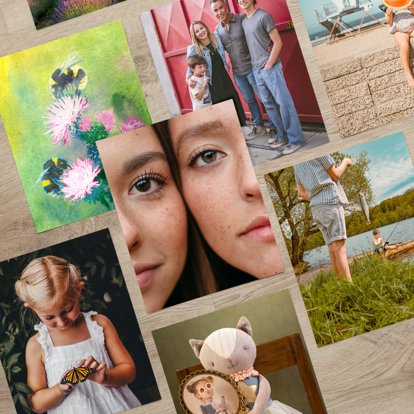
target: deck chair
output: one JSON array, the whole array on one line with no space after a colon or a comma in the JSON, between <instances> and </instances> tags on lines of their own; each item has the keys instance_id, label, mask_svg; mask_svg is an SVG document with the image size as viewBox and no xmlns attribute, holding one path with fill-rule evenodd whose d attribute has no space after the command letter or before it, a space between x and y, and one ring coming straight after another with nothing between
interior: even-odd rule
<instances>
[{"instance_id":1,"label":"deck chair","mask_svg":"<svg viewBox=\"0 0 414 414\"><path fill-rule=\"evenodd\" d=\"M263 375L293 366L297 366L306 392L308 397L313 414L325 414L326 412L311 365L308 355L304 347L300 334L296 333L258 345L257 346L257 356L253 367ZM179 383L189 374L195 371L203 369L201 363L193 366L177 370L176 373Z\"/></svg>"}]
</instances>

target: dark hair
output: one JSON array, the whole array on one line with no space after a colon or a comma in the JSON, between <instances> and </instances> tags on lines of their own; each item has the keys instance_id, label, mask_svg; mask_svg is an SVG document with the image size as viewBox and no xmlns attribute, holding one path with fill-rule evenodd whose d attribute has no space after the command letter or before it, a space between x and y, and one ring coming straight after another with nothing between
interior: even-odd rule
<instances>
[{"instance_id":1,"label":"dark hair","mask_svg":"<svg viewBox=\"0 0 414 414\"><path fill-rule=\"evenodd\" d=\"M256 280L255 277L234 267L226 262L216 254L206 242L191 213L186 206L189 224L193 234L188 236L188 245L191 249L192 241L191 237L195 238L198 247L200 247L205 256L206 265L208 269L207 276L205 276L206 270L202 267L197 267L197 262L194 262L193 270L193 279L196 274L197 282L202 284L199 288L200 293L197 297L236 286ZM163 121L153 125L166 155L171 171L181 195L183 195L181 178L179 172L178 166L169 132L168 121ZM214 291L203 285L207 282L199 280L206 278L208 281L210 270L214 278ZM187 284L183 289L189 289ZM209 281L210 287L212 282Z\"/></svg>"},{"instance_id":2,"label":"dark hair","mask_svg":"<svg viewBox=\"0 0 414 414\"><path fill-rule=\"evenodd\" d=\"M169 299L164 307L170 306L216 292L217 288L214 275L207 256L201 234L191 214L186 206L188 225L188 250L186 263L181 276L176 286ZM156 134L167 157L172 176L181 195L183 198L181 181L176 160L173 154L167 131L167 122L163 121L152 125Z\"/></svg>"},{"instance_id":3,"label":"dark hair","mask_svg":"<svg viewBox=\"0 0 414 414\"><path fill-rule=\"evenodd\" d=\"M374 235L377 234L381 233L380 232L378 229L374 229L373 232Z\"/></svg>"},{"instance_id":4,"label":"dark hair","mask_svg":"<svg viewBox=\"0 0 414 414\"><path fill-rule=\"evenodd\" d=\"M206 65L206 62L203 56L197 55L193 55L195 56L190 56L188 59L188 66L192 69L194 69L196 65Z\"/></svg>"}]
</instances>

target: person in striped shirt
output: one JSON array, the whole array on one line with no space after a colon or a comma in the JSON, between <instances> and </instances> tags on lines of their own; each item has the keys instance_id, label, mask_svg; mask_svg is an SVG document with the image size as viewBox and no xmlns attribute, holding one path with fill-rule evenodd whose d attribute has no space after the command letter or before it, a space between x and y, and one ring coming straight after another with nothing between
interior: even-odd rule
<instances>
[{"instance_id":1,"label":"person in striped shirt","mask_svg":"<svg viewBox=\"0 0 414 414\"><path fill-rule=\"evenodd\" d=\"M352 165L352 160L346 156L337 167L332 156L326 155L294 166L295 178L299 197L309 201L313 218L322 234L328 249L332 266L337 278L343 279L352 282L349 266L346 253L346 228L345 223L344 208L348 203L347 197L339 181L348 167Z\"/></svg>"}]
</instances>

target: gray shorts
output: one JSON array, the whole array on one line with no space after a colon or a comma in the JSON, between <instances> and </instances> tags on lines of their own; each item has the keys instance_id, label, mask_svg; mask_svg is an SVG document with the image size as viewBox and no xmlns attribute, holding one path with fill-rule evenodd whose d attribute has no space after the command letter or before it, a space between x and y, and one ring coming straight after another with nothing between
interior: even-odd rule
<instances>
[{"instance_id":1,"label":"gray shorts","mask_svg":"<svg viewBox=\"0 0 414 414\"><path fill-rule=\"evenodd\" d=\"M343 205L338 204L333 205L320 205L312 206L311 209L313 219L322 233L325 243L328 245L335 241L347 239L344 211Z\"/></svg>"}]
</instances>

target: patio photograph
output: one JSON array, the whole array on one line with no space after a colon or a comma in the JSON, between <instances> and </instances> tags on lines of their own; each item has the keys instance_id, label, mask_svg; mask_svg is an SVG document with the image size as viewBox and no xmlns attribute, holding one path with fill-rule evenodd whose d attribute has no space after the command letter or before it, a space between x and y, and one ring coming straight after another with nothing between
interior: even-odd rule
<instances>
[{"instance_id":1,"label":"patio photograph","mask_svg":"<svg viewBox=\"0 0 414 414\"><path fill-rule=\"evenodd\" d=\"M412 48L412 40L414 26L413 5L412 0L299 0L301 15L311 42L314 55L321 72L336 121L340 136L344 138L392 123L414 114L414 98L413 94L414 80L410 55Z\"/></svg>"}]
</instances>

